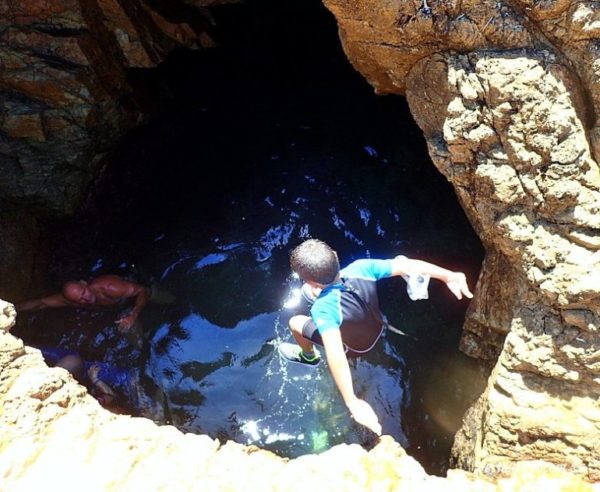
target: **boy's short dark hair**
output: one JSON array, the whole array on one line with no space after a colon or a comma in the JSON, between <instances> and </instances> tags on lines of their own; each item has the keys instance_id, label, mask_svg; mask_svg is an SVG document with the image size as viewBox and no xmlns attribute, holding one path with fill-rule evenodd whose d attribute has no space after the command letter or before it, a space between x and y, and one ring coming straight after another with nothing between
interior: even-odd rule
<instances>
[{"instance_id":1,"label":"boy's short dark hair","mask_svg":"<svg viewBox=\"0 0 600 492\"><path fill-rule=\"evenodd\" d=\"M312 281L326 285L332 282L337 278L340 268L338 257L334 250L324 242L316 239L310 239L305 241L291 251L290 258L291 269L295 272L305 281Z\"/></svg>"}]
</instances>

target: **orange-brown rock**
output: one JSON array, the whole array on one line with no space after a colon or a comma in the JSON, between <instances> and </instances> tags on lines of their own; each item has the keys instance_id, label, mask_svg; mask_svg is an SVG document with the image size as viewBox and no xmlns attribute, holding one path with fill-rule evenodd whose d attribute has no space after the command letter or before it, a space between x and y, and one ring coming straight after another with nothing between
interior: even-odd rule
<instances>
[{"instance_id":1,"label":"orange-brown rock","mask_svg":"<svg viewBox=\"0 0 600 492\"><path fill-rule=\"evenodd\" d=\"M142 0L123 2L115 0L74 0L51 2L35 0L1 2L0 9L0 87L4 95L0 102L0 152L5 163L0 180L0 196L13 202L28 205L39 215L69 215L79 204L84 190L97 171L102 157L114 144L118 137L141 121L138 111L119 103L123 97L133 93L126 74L130 68L148 68L157 65L178 45L193 48L211 46L210 36L200 27L201 14L188 21L171 21L149 3Z\"/></svg>"}]
</instances>

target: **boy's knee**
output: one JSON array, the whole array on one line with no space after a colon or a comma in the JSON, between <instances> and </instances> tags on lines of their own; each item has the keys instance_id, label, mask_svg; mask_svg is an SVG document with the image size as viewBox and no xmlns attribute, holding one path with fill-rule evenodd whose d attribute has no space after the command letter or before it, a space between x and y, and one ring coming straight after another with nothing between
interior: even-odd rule
<instances>
[{"instance_id":1,"label":"boy's knee","mask_svg":"<svg viewBox=\"0 0 600 492\"><path fill-rule=\"evenodd\" d=\"M291 330L297 333L302 334L302 332L304 325L309 318L309 317L302 315L296 315L292 317L291 317L288 323Z\"/></svg>"}]
</instances>

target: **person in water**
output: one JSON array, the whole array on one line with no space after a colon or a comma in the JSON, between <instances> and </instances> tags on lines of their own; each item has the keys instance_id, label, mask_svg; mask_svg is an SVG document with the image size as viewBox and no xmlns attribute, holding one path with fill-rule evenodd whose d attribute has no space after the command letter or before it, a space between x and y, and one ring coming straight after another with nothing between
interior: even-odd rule
<instances>
[{"instance_id":1,"label":"person in water","mask_svg":"<svg viewBox=\"0 0 600 492\"><path fill-rule=\"evenodd\" d=\"M70 372L77 381L86 387L102 406L116 413L139 414L139 377L137 369L124 368L103 362L96 361L92 362L83 360L77 352L56 347L35 346L42 354L46 363L51 367L61 367Z\"/></svg>"},{"instance_id":2,"label":"person in water","mask_svg":"<svg viewBox=\"0 0 600 492\"><path fill-rule=\"evenodd\" d=\"M24 301L15 305L17 313L27 311L36 311L48 308L73 307L98 309L109 306L117 306L133 300L133 307L128 313L116 320L117 327L121 333L127 333L134 325L143 308L150 299L152 294L151 289L138 283L124 279L116 275L109 274L96 277L88 282L83 280L69 281L64 284L61 292L46 297Z\"/></svg>"},{"instance_id":3,"label":"person in water","mask_svg":"<svg viewBox=\"0 0 600 492\"><path fill-rule=\"evenodd\" d=\"M325 242L310 238L292 250L290 257L291 270L303 280L302 293L311 305L310 315L296 314L289 319L289 327L297 344L281 343L278 348L280 355L286 360L312 366L318 365L322 357L314 345L324 347L329 369L343 400L355 421L380 435L381 427L377 416L369 403L357 397L354 392L348 357L356 357L371 350L382 335L387 323L379 308L376 286L376 280L396 276L403 276L410 286L417 287L415 282L425 286L425 294L429 277L443 281L458 300L472 297L464 273L451 271L427 262L400 256L390 259L359 259L341 270L336 252ZM413 291L411 297L419 294ZM420 298L427 298L422 293Z\"/></svg>"}]
</instances>

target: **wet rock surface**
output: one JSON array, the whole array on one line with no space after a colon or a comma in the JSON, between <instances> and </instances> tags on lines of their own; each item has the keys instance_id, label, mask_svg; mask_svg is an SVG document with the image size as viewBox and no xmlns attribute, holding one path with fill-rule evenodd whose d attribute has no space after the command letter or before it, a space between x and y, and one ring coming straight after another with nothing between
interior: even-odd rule
<instances>
[{"instance_id":1,"label":"wet rock surface","mask_svg":"<svg viewBox=\"0 0 600 492\"><path fill-rule=\"evenodd\" d=\"M40 246L43 237L43 233L35 217L26 211L15 206L1 205L0 212L0 256L4 260L0 262L0 296L11 299L26 297L28 288L32 285L41 281L43 273L42 266L44 262L44 248Z\"/></svg>"}]
</instances>

